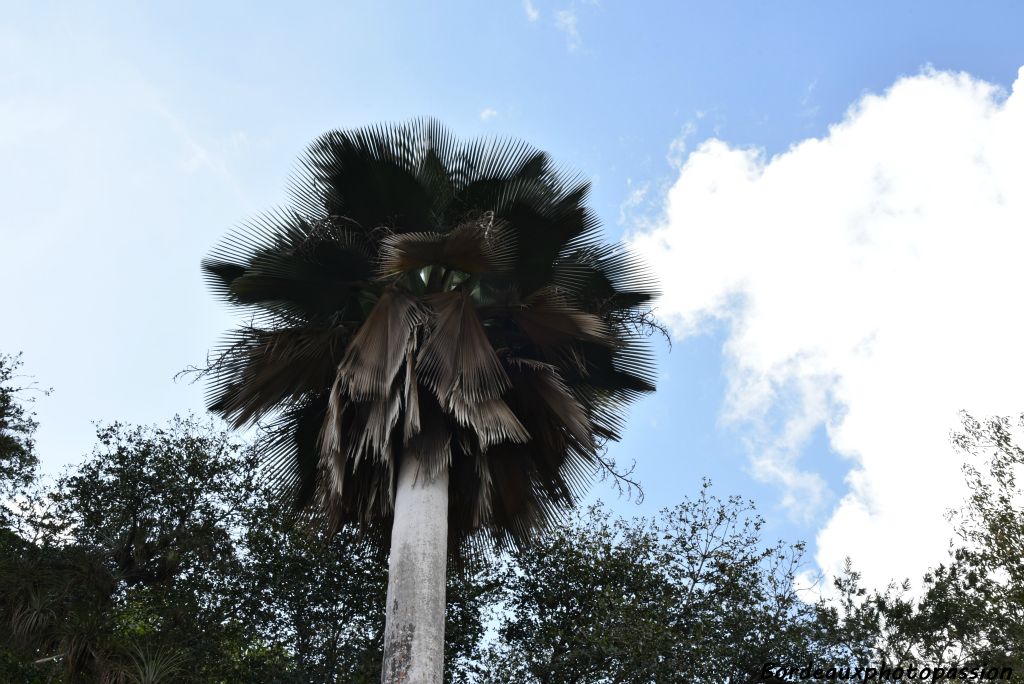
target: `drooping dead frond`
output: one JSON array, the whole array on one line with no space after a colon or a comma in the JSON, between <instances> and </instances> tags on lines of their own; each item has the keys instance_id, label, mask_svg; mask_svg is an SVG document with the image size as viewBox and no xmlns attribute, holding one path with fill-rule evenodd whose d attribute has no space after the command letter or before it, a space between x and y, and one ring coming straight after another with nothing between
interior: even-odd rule
<instances>
[{"instance_id":1,"label":"drooping dead frond","mask_svg":"<svg viewBox=\"0 0 1024 684\"><path fill-rule=\"evenodd\" d=\"M321 389L323 379L340 360L353 333L345 326L322 329L310 327L269 330L248 326L237 330L227 339L211 369L207 395L211 410L217 411L236 427L244 426L262 418L274 408L301 400L310 393Z\"/></svg>"},{"instance_id":2,"label":"drooping dead frond","mask_svg":"<svg viewBox=\"0 0 1024 684\"><path fill-rule=\"evenodd\" d=\"M433 313L427 337L420 350L417 361L423 381L449 410L461 410L468 404L500 396L509 387L509 380L497 357L468 295L464 290L431 296L428 300ZM466 417L455 415L463 423Z\"/></svg>"},{"instance_id":3,"label":"drooping dead frond","mask_svg":"<svg viewBox=\"0 0 1024 684\"><path fill-rule=\"evenodd\" d=\"M409 353L415 346L417 329L424 322L426 315L423 307L413 298L393 286L384 291L352 339L338 369L338 376L345 388L345 393L354 400L377 399L384 397L388 393Z\"/></svg>"},{"instance_id":4,"label":"drooping dead frond","mask_svg":"<svg viewBox=\"0 0 1024 684\"><path fill-rule=\"evenodd\" d=\"M380 466L388 476L392 471L392 437L412 388L407 386L414 369L401 372L415 350L418 332L425 319L425 309L418 301L395 287L389 287L381 295L350 343L338 367L329 395L327 409L319 440L322 466L329 474L337 495L344 495L346 469L358 470L364 458L369 460L375 473ZM347 419L356 419L356 429L346 428ZM369 504L377 503L374 495L367 500Z\"/></svg>"}]
</instances>

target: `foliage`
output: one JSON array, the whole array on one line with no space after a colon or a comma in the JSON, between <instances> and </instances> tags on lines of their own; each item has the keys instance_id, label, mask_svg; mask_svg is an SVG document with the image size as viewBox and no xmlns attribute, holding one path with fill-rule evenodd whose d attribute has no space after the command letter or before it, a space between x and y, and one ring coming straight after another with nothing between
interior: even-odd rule
<instances>
[{"instance_id":1,"label":"foliage","mask_svg":"<svg viewBox=\"0 0 1024 684\"><path fill-rule=\"evenodd\" d=\"M177 418L164 428L131 428L117 423L98 429L99 444L90 457L38 496L48 504L30 515L27 537L8 535L0 552L0 642L10 646L0 661L0 679L29 681L34 676L84 682L172 681L177 682L376 682L379 678L388 559L350 527L332 535L298 515L282 515L279 502L259 480L253 452L232 442L225 433L191 418ZM450 573L447 657L453 682L467 677L478 657L484 610L493 587L484 569L468 567Z\"/></svg>"},{"instance_id":2,"label":"foliage","mask_svg":"<svg viewBox=\"0 0 1024 684\"><path fill-rule=\"evenodd\" d=\"M549 531L532 546L514 553L502 576L506 614L489 655L493 682L704 682L745 681L765 663L818 655L814 641L815 608L800 601L794 586L803 546L762 546L760 535L763 522L750 505L734 497L724 501L710 494L710 483L706 480L699 495L651 519L613 520L602 507L593 507L569 526Z\"/></svg>"},{"instance_id":3,"label":"foliage","mask_svg":"<svg viewBox=\"0 0 1024 684\"><path fill-rule=\"evenodd\" d=\"M446 673L451 682L752 682L764 662L850 665L1011 666L1020 680L1024 650L1024 512L1019 481L1024 455L1015 425L1004 417L980 422L967 415L954 443L971 457L964 471L972 494L956 516L958 535L950 560L929 572L916 599L904 584L869 592L851 565L836 581L836 599L808 604L795 589L803 545L764 544L762 520L748 501L717 498L706 481L698 495L649 519L618 519L598 505L505 555L468 558L448 571ZM179 417L160 429L113 425L98 428L99 443L90 456L49 485L36 484L16 526L0 530L0 682L375 682L379 679L387 564L376 543L352 526L333 533L299 511L283 514L276 495L260 481L256 455L210 424ZM16 412L26 429L16 433L31 455L32 416ZM34 477L30 468L19 487Z\"/></svg>"},{"instance_id":4,"label":"foliage","mask_svg":"<svg viewBox=\"0 0 1024 684\"><path fill-rule=\"evenodd\" d=\"M967 545L955 560L959 567L955 577L936 577L933 583L961 604L963 595L971 596L972 607L979 613L977 637L964 651L969 659L996 661L1011 667L1024 678L1024 490L1018 482L1024 468L1024 448L1018 441L1024 427L1024 415L1019 416L1015 432L1009 418L997 417L982 423L965 414L963 432L954 437L954 442L963 450L985 461L983 468L968 462L965 472L971 492L960 529L961 534Z\"/></svg>"},{"instance_id":5,"label":"foliage","mask_svg":"<svg viewBox=\"0 0 1024 684\"><path fill-rule=\"evenodd\" d=\"M953 435L954 446L970 457L963 468L970 491L965 507L954 513L959 543L953 546L949 562L930 570L923 578L919 597L911 595L909 582L894 584L882 591L870 592L859 585L859 575L847 565L847 574L836 581L840 603L829 608L837 634L857 635L860 646L857 650L858 660L922 666L973 667L979 664L1000 669L1011 668L1016 681L1024 681L1024 493L1017 482L1024 464L1024 450L1019 443L1024 416L1020 417L1016 436L1012 420L1000 416L982 422L964 413L962 431Z\"/></svg>"},{"instance_id":6,"label":"foliage","mask_svg":"<svg viewBox=\"0 0 1024 684\"><path fill-rule=\"evenodd\" d=\"M184 661L196 676L216 678L238 670L235 663L225 668L218 655L225 642L237 638L230 620L234 602L224 591L224 579L235 570L234 531L256 494L252 463L221 433L190 419L175 419L166 429L130 428L116 424L98 430L99 445L80 467L63 476L41 498L47 505L30 512L31 542L22 539L3 556L0 571L3 577L0 625L7 639L24 657L48 663L71 681L123 681L175 677Z\"/></svg>"},{"instance_id":7,"label":"foliage","mask_svg":"<svg viewBox=\"0 0 1024 684\"><path fill-rule=\"evenodd\" d=\"M26 392L35 387L20 385L18 371L22 364L21 355L0 354L0 527L10 527L14 522L14 515L7 505L14 497L22 494L33 481L38 463L34 439L37 422L29 405L35 397L25 397Z\"/></svg>"},{"instance_id":8,"label":"foliage","mask_svg":"<svg viewBox=\"0 0 1024 684\"><path fill-rule=\"evenodd\" d=\"M225 240L202 265L210 283L220 296L252 314L252 322L230 334L210 367L210 408L238 427L263 419L272 427L263 451L299 507L324 510L335 524L355 523L388 535L397 471L404 458L449 471L449 547L457 556L466 542L501 547L528 539L533 530L569 506L588 474L601 468L600 444L620 435L622 406L653 388L650 358L640 341L653 291L641 267L620 248L602 244L597 220L585 206L587 184L555 170L545 154L517 141L458 142L434 120L420 120L404 125L329 132L314 142L300 162L288 209L264 215Z\"/></svg>"},{"instance_id":9,"label":"foliage","mask_svg":"<svg viewBox=\"0 0 1024 684\"><path fill-rule=\"evenodd\" d=\"M386 556L355 529L345 526L334 535L296 514L282 516L275 500L265 496L247 520L243 543L246 551L242 569L233 592L243 609L245 623L266 641L294 654L296 670L302 673L303 681L367 683L379 681L380 677L388 565ZM477 659L483 629L484 611L494 587L487 579L487 568L468 565L448 572L446 624L446 671L454 681L467 677Z\"/></svg>"}]
</instances>

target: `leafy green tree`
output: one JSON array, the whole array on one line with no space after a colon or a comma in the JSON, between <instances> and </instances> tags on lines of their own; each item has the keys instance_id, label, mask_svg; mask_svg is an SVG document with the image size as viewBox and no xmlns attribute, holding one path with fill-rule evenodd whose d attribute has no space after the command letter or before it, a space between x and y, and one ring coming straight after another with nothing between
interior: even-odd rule
<instances>
[{"instance_id":1,"label":"leafy green tree","mask_svg":"<svg viewBox=\"0 0 1024 684\"><path fill-rule=\"evenodd\" d=\"M965 474L971 493L964 511L959 531L964 544L955 556L955 571L936 576L933 582L944 596L948 594L947 586L962 586L960 605L978 616L971 624L977 626L973 648L965 649L967 658L1012 668L1020 681L1024 681L1024 489L1018 479L1024 471L1024 449L1020 442L1024 426L1024 414L1014 421L1007 417L997 417L981 422L964 413L964 430L954 436L954 442L960 449L974 457L965 468Z\"/></svg>"},{"instance_id":2,"label":"leafy green tree","mask_svg":"<svg viewBox=\"0 0 1024 684\"><path fill-rule=\"evenodd\" d=\"M963 471L971 494L963 507L954 513L958 531L949 561L926 572L916 596L907 582L895 583L883 590L870 592L859 584L859 575L850 568L835 584L841 599L829 607L834 641L856 642L856 659L861 662L887 663L906 667L981 668L1010 669L1015 681L1024 681L1024 495L1017 479L1024 464L1024 449L1019 445L1020 433L1008 417L996 417L982 422L965 413L962 430L953 435L953 444L969 457ZM1024 427L1024 417L1020 418L1018 428Z\"/></svg>"},{"instance_id":3,"label":"leafy green tree","mask_svg":"<svg viewBox=\"0 0 1024 684\"><path fill-rule=\"evenodd\" d=\"M90 457L41 491L36 499L47 504L32 510L22 527L26 537L11 533L0 551L0 642L10 648L0 652L0 681L45 681L302 682L369 682L379 678L387 569L386 556L353 528L346 526L331 536L299 515L282 515L276 496L258 480L254 452L231 441L226 433L191 419L176 419L164 428L134 428L116 424L98 430L99 444ZM486 568L466 564L449 573L446 657L451 681L468 681L475 671L486 609L494 589Z\"/></svg>"},{"instance_id":4,"label":"leafy green tree","mask_svg":"<svg viewBox=\"0 0 1024 684\"><path fill-rule=\"evenodd\" d=\"M797 662L828 657L828 649L816 639L818 612L797 595L795 578L804 546L762 545L762 522L751 505L733 497L724 501L710 494L710 483L706 481L699 495L651 519L613 520L603 508L592 508L569 526L548 531L535 544L515 552L502 578L506 613L489 654L490 682L596 683L601 682L754 682L766 662Z\"/></svg>"},{"instance_id":5,"label":"leafy green tree","mask_svg":"<svg viewBox=\"0 0 1024 684\"><path fill-rule=\"evenodd\" d=\"M659 664L658 654L671 652L674 646L670 629L671 597L657 557L656 544L650 529L620 520L612 520L603 508L591 508L567 526L546 531L536 542L513 553L502 577L506 612L499 631L500 640L490 650L491 681L511 682L596 682L615 675L618 682L651 681L667 670Z\"/></svg>"},{"instance_id":6,"label":"leafy green tree","mask_svg":"<svg viewBox=\"0 0 1024 684\"><path fill-rule=\"evenodd\" d=\"M387 570L387 556L349 525L330 535L298 514L283 515L277 501L266 492L247 518L243 540L245 551L241 570L231 591L242 608L242 622L268 643L294 655L296 671L301 673L303 682L344 682L354 684L374 682L380 679ZM448 572L445 668L448 681L469 681L475 676L487 607L492 603L495 588L489 565L467 563Z\"/></svg>"},{"instance_id":7,"label":"leafy green tree","mask_svg":"<svg viewBox=\"0 0 1024 684\"><path fill-rule=\"evenodd\" d=\"M38 424L29 406L34 397L26 396L26 392L36 388L24 386L20 381L18 372L22 365L21 355L0 354L0 528L10 528L14 522L14 512L11 507L14 497L23 493L34 480L38 461L35 451L34 435Z\"/></svg>"},{"instance_id":8,"label":"leafy green tree","mask_svg":"<svg viewBox=\"0 0 1024 684\"><path fill-rule=\"evenodd\" d=\"M0 561L0 630L22 659L69 681L126 681L140 678L152 681L225 681L263 666L255 661L280 659L278 654L259 652L260 644L237 645L245 636L233 618L235 602L224 581L237 571L236 531L256 496L253 462L221 433L188 419L175 419L166 429L130 428L117 424L99 430L100 445L82 465L63 476L39 499L49 504L33 511L27 521L33 533L8 547ZM237 658L224 658L223 653L235 648Z\"/></svg>"},{"instance_id":9,"label":"leafy green tree","mask_svg":"<svg viewBox=\"0 0 1024 684\"><path fill-rule=\"evenodd\" d=\"M653 388L651 361L636 337L653 291L638 265L619 248L602 244L597 220L584 205L588 184L555 171L546 155L516 141L457 142L437 122L422 120L407 124L327 133L311 145L293 182L291 207L261 217L223 242L202 265L211 284L222 297L252 314L251 323L231 333L211 367L210 408L238 427L265 419L273 433L262 450L300 507L322 510L334 526L353 522L381 537L390 548L382 681L441 681L447 556L466 549L515 546L572 504L574 494L600 462L600 443L618 437L624 404Z\"/></svg>"}]
</instances>

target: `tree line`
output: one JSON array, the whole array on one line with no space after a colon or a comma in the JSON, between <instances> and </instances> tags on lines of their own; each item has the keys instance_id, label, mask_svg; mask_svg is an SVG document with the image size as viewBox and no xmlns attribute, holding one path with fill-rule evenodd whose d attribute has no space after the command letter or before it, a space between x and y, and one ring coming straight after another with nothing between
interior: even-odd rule
<instances>
[{"instance_id":1,"label":"tree line","mask_svg":"<svg viewBox=\"0 0 1024 684\"><path fill-rule=\"evenodd\" d=\"M51 480L39 476L30 393L19 384L20 357L0 355L0 577L0 681L23 682L376 682L380 678L388 566L381 548L347 525L332 531L315 518L287 507L261 477L255 452L210 421L178 416L162 426L102 425L92 453ZM966 415L955 446L972 455L964 472L972 493L958 514L954 549L948 561L926 574L919 599L912 598L905 583L869 592L851 565L836 581L828 601L799 586L799 572L805 567L804 544L768 541L753 502L717 495L707 480L698 492L652 517L617 518L601 505L577 511L567 524L550 528L532 542L499 555L466 553L453 558L448 572L445 653L447 682L623 683L761 681L767 663L857 668L887 663L935 667L981 665L1024 672L1024 520L1017 477L1024 457L1008 417L980 421Z\"/></svg>"}]
</instances>

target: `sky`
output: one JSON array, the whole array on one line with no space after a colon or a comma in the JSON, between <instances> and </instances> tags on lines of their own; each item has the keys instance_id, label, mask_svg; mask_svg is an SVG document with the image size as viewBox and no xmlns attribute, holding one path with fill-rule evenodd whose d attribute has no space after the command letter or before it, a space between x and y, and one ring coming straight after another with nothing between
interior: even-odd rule
<instances>
[{"instance_id":1,"label":"sky","mask_svg":"<svg viewBox=\"0 0 1024 684\"><path fill-rule=\"evenodd\" d=\"M1017 314L1024 270L1015 265L1024 243L1024 7L1018 3L618 2L611 0L294 3L0 2L0 288L6 293L0 351L24 351L24 370L54 393L38 399L38 449L47 473L76 462L92 448L95 421L162 422L176 413L203 411L202 386L172 380L177 371L198 363L235 318L204 289L198 262L223 235L246 218L284 202L287 177L307 143L324 131L430 114L460 135L521 137L592 180L591 201L609 241L622 241L647 258L663 287L657 311L673 333L672 349L655 338L660 391L634 406L628 431L610 453L623 465L634 461L646 498L638 505L597 482L590 493L625 515L648 514L696 494L705 476L720 494L754 499L773 538L808 541L808 572L836 573L847 555L872 586L911 577L944 560L952 529L944 513L962 501L961 459L949 442L963 409L978 417L1024 413L1024 330Z\"/></svg>"}]
</instances>

